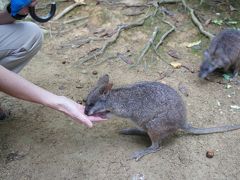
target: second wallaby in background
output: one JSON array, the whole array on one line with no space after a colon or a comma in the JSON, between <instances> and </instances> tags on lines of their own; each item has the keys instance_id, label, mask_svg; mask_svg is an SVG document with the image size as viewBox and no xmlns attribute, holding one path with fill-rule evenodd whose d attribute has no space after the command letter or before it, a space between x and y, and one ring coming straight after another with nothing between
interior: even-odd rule
<instances>
[{"instance_id":1,"label":"second wallaby in background","mask_svg":"<svg viewBox=\"0 0 240 180\"><path fill-rule=\"evenodd\" d=\"M233 74L233 78L235 78L236 79L240 70L240 32L239 30L231 29L226 29L217 34L213 39L210 44L208 49L204 52L204 60L202 64L201 65L199 75L200 78L204 78L206 77L217 69L224 69L225 72L232 70Z\"/></svg>"},{"instance_id":2,"label":"second wallaby in background","mask_svg":"<svg viewBox=\"0 0 240 180\"><path fill-rule=\"evenodd\" d=\"M85 110L85 114L90 115L104 115L108 113L112 113L121 117L129 118L138 125L138 128L121 130L121 133L126 134L146 134L150 137L152 144L151 146L141 151L135 153L133 157L134 159L138 160L145 155L151 153L158 151L162 140L178 130L182 130L188 133L195 134L205 134L235 130L240 129L240 125L236 125L208 128L195 128L188 124L186 120L186 110L185 105L181 97L174 89L167 85L157 82L142 82L115 89L111 89L113 85L109 83L109 76L104 74L98 81L96 87L94 87L88 95Z\"/></svg>"}]
</instances>

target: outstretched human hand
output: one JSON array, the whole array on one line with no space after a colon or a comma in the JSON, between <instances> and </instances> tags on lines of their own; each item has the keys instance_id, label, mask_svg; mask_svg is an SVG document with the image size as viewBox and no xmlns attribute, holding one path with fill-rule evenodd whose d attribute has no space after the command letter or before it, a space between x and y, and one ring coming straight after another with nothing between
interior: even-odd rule
<instances>
[{"instance_id":1,"label":"outstretched human hand","mask_svg":"<svg viewBox=\"0 0 240 180\"><path fill-rule=\"evenodd\" d=\"M57 110L58 110L64 113L69 116L74 120L79 123L82 123L88 126L88 127L92 127L93 126L92 122L101 121L107 120L100 117L94 116L88 116L84 114L84 109L85 107L66 97L62 96L58 96L59 100L58 99L59 103Z\"/></svg>"},{"instance_id":2,"label":"outstretched human hand","mask_svg":"<svg viewBox=\"0 0 240 180\"><path fill-rule=\"evenodd\" d=\"M100 121L107 120L100 117L86 116L84 113L84 106L83 106L68 98L64 96L59 96L52 93L28 81L17 74L14 73L8 70L2 66L0 66L0 91L4 92L9 95L23 100L36 103L41 104L64 113L70 117L74 120L79 123L83 123L89 127L93 127L92 121Z\"/></svg>"}]
</instances>

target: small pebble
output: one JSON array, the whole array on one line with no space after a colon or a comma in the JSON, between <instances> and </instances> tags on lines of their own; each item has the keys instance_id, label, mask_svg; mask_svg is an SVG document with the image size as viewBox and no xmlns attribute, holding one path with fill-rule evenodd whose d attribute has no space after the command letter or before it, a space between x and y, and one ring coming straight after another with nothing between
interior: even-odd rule
<instances>
[{"instance_id":1,"label":"small pebble","mask_svg":"<svg viewBox=\"0 0 240 180\"><path fill-rule=\"evenodd\" d=\"M208 150L206 154L206 157L211 158L213 158L214 154L214 150Z\"/></svg>"},{"instance_id":2,"label":"small pebble","mask_svg":"<svg viewBox=\"0 0 240 180\"><path fill-rule=\"evenodd\" d=\"M65 88L62 84L60 87L59 85L59 90L64 90Z\"/></svg>"},{"instance_id":3,"label":"small pebble","mask_svg":"<svg viewBox=\"0 0 240 180\"><path fill-rule=\"evenodd\" d=\"M82 70L81 73L83 74L87 74L87 71L86 70Z\"/></svg>"},{"instance_id":4,"label":"small pebble","mask_svg":"<svg viewBox=\"0 0 240 180\"><path fill-rule=\"evenodd\" d=\"M181 63L177 62L171 62L170 64L173 68L177 69L181 67L183 65Z\"/></svg>"},{"instance_id":5,"label":"small pebble","mask_svg":"<svg viewBox=\"0 0 240 180\"><path fill-rule=\"evenodd\" d=\"M85 86L82 85L78 85L77 87L76 85L76 88L81 89Z\"/></svg>"},{"instance_id":6,"label":"small pebble","mask_svg":"<svg viewBox=\"0 0 240 180\"><path fill-rule=\"evenodd\" d=\"M227 86L226 84L226 88L229 89L232 87L232 86L228 84Z\"/></svg>"},{"instance_id":7,"label":"small pebble","mask_svg":"<svg viewBox=\"0 0 240 180\"><path fill-rule=\"evenodd\" d=\"M230 107L233 109L239 110L240 108L240 106L236 105L231 105Z\"/></svg>"},{"instance_id":8,"label":"small pebble","mask_svg":"<svg viewBox=\"0 0 240 180\"><path fill-rule=\"evenodd\" d=\"M95 69L92 73L93 75L97 75L98 73Z\"/></svg>"},{"instance_id":9,"label":"small pebble","mask_svg":"<svg viewBox=\"0 0 240 180\"><path fill-rule=\"evenodd\" d=\"M82 100L78 100L76 101L78 104L82 104L84 102Z\"/></svg>"},{"instance_id":10,"label":"small pebble","mask_svg":"<svg viewBox=\"0 0 240 180\"><path fill-rule=\"evenodd\" d=\"M187 87L186 86L186 85L181 82L178 84L178 89L181 93L187 97L189 96L189 92Z\"/></svg>"}]
</instances>

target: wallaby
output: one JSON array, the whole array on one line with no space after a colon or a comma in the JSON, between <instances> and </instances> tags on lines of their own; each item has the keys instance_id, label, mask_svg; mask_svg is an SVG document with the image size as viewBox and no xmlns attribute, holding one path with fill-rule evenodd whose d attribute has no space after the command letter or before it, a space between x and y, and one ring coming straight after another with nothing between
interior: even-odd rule
<instances>
[{"instance_id":1,"label":"wallaby","mask_svg":"<svg viewBox=\"0 0 240 180\"><path fill-rule=\"evenodd\" d=\"M139 126L138 128L124 129L120 133L129 135L136 134L142 135L146 134L150 137L152 144L150 147L141 151L134 153L133 158L137 161L145 155L158 151L160 146L160 142L165 138L178 130L182 130L188 133L195 134L205 134L230 131L233 130L240 129L240 125L235 125L207 128L195 128L186 122L186 110L185 105L181 97L174 89L167 85L157 82L141 82L112 90L112 84L109 83L109 76L104 74L98 81L96 87L91 90L87 97L86 101L85 114L88 115L97 115L102 116L108 113L112 113L120 117L129 118Z\"/></svg>"},{"instance_id":2,"label":"wallaby","mask_svg":"<svg viewBox=\"0 0 240 180\"><path fill-rule=\"evenodd\" d=\"M209 48L204 52L204 60L202 64L201 64L199 76L201 78L205 78L211 73L217 69L224 69L225 72L231 70L233 70L233 78L237 78L238 74L240 70L240 31L238 30L231 29L227 29L222 31L214 37L210 44Z\"/></svg>"}]
</instances>

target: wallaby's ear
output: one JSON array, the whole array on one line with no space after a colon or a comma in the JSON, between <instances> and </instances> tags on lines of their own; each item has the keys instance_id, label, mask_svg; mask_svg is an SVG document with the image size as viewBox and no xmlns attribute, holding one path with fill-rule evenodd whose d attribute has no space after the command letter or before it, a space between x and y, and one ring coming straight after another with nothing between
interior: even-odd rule
<instances>
[{"instance_id":1,"label":"wallaby's ear","mask_svg":"<svg viewBox=\"0 0 240 180\"><path fill-rule=\"evenodd\" d=\"M95 93L96 92L101 95L103 94L107 94L112 88L113 84L111 83L109 83L109 76L106 74L101 77L99 79L97 83L96 89Z\"/></svg>"},{"instance_id":2,"label":"wallaby's ear","mask_svg":"<svg viewBox=\"0 0 240 180\"><path fill-rule=\"evenodd\" d=\"M106 94L110 91L111 91L113 84L114 83L109 83L105 86L104 91L103 93Z\"/></svg>"},{"instance_id":3,"label":"wallaby's ear","mask_svg":"<svg viewBox=\"0 0 240 180\"><path fill-rule=\"evenodd\" d=\"M99 79L97 83L97 87L99 87L106 86L109 82L109 78L108 74L106 74L101 77Z\"/></svg>"},{"instance_id":4,"label":"wallaby's ear","mask_svg":"<svg viewBox=\"0 0 240 180\"><path fill-rule=\"evenodd\" d=\"M99 94L102 94L100 95L105 94L106 94L110 91L111 91L113 84L111 83L107 83L109 84L99 87L98 90Z\"/></svg>"}]
</instances>

